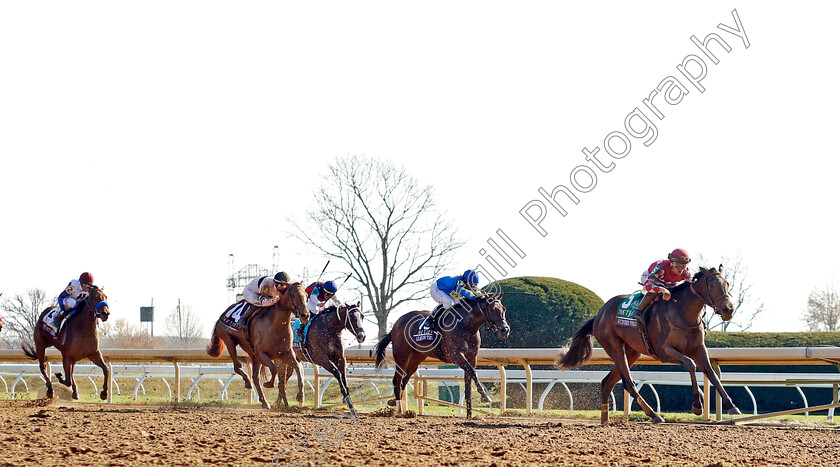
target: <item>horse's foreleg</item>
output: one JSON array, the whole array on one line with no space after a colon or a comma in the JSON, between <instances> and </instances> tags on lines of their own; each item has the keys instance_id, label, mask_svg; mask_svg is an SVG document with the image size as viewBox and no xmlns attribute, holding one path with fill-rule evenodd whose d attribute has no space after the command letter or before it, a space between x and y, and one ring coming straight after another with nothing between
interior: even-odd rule
<instances>
[{"instance_id":1,"label":"horse's foreleg","mask_svg":"<svg viewBox=\"0 0 840 467\"><path fill-rule=\"evenodd\" d=\"M296 375L298 384L298 392L296 396L296 400L300 406L298 407L303 407L304 401L304 383L301 365L295 357L294 352L287 352L287 365L291 365L293 370ZM289 373L289 377L292 375Z\"/></svg>"},{"instance_id":2,"label":"horse's foreleg","mask_svg":"<svg viewBox=\"0 0 840 467\"><path fill-rule=\"evenodd\" d=\"M694 401L692 405L692 412L696 415L701 415L703 412L703 404L701 394L696 376L696 366L694 361L671 346L663 346L663 355L661 355L663 361L670 360L670 363L675 363L682 364L688 372L691 380Z\"/></svg>"},{"instance_id":3,"label":"horse's foreleg","mask_svg":"<svg viewBox=\"0 0 840 467\"><path fill-rule=\"evenodd\" d=\"M732 400L724 388L717 374L714 370L710 361L705 347L694 355L694 359L706 375L709 380L716 389L721 397L724 407L728 407L727 413L731 415L740 415L741 411L735 406Z\"/></svg>"},{"instance_id":4,"label":"horse's foreleg","mask_svg":"<svg viewBox=\"0 0 840 467\"><path fill-rule=\"evenodd\" d=\"M45 354L45 347L36 344L36 353L39 363L39 368L44 379L46 387L46 399L52 399L54 394L50 376L48 371L48 366Z\"/></svg>"},{"instance_id":5,"label":"horse's foreleg","mask_svg":"<svg viewBox=\"0 0 840 467\"><path fill-rule=\"evenodd\" d=\"M346 375L346 361L343 355L339 355L336 359L336 366L338 373L340 376L340 380L343 391L344 399L351 413L355 416L357 416L357 412L353 404L352 400L350 396L349 386L347 382Z\"/></svg>"},{"instance_id":6,"label":"horse's foreleg","mask_svg":"<svg viewBox=\"0 0 840 467\"><path fill-rule=\"evenodd\" d=\"M469 377L474 382L479 393L482 397L482 401L486 403L491 402L491 398L484 387L478 379L475 370L475 356L470 359L460 354L458 354L453 357L453 363L457 364L465 373L465 377Z\"/></svg>"},{"instance_id":7,"label":"horse's foreleg","mask_svg":"<svg viewBox=\"0 0 840 467\"><path fill-rule=\"evenodd\" d=\"M275 379L277 375L277 367L269 355L264 352L260 352L258 355L259 361L269 369L271 374L270 379L262 384L266 388L273 388Z\"/></svg>"},{"instance_id":8,"label":"horse's foreleg","mask_svg":"<svg viewBox=\"0 0 840 467\"><path fill-rule=\"evenodd\" d=\"M264 409L271 409L270 405L267 401L264 395L262 385L258 384L260 371L262 366L260 362L256 359L252 358L252 379L258 383L253 385L258 395L258 398Z\"/></svg>"},{"instance_id":9,"label":"horse's foreleg","mask_svg":"<svg viewBox=\"0 0 840 467\"><path fill-rule=\"evenodd\" d=\"M104 374L104 379L103 388L100 394L101 401L107 400L109 388L110 388L111 376L110 370L108 366L104 361L101 352L97 350L94 354L90 355L89 358L94 364L101 368Z\"/></svg>"},{"instance_id":10,"label":"horse's foreleg","mask_svg":"<svg viewBox=\"0 0 840 467\"><path fill-rule=\"evenodd\" d=\"M464 394L466 406L466 418L472 418L471 405L471 389L472 377L466 369L464 372L465 390Z\"/></svg>"}]
</instances>

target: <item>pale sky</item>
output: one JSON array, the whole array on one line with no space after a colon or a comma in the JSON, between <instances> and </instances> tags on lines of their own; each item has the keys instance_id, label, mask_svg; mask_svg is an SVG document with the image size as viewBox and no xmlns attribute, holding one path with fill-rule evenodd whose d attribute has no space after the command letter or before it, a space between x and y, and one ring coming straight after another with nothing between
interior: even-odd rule
<instances>
[{"instance_id":1,"label":"pale sky","mask_svg":"<svg viewBox=\"0 0 840 467\"><path fill-rule=\"evenodd\" d=\"M37 287L57 295L69 280L88 270L107 291L113 317L139 322L139 308L155 298L157 334L179 298L202 318L207 330L228 304L228 254L234 254L237 268L253 262L271 267L273 245L281 246L280 267L298 276L305 266L317 273L327 260L287 237L287 217L304 213L326 167L337 155L364 154L394 161L437 191L437 199L469 244L453 259L453 274L480 263L487 239L501 228L526 254L508 274L550 276L580 283L604 299L633 290L643 269L678 246L713 260L740 251L757 296L767 307L752 331L804 331L800 317L812 289L840 281L833 206L837 191L837 70L836 3L786 2L416 2L101 2L3 3L0 7L0 194L3 222L0 231L0 291L7 297ZM676 105L652 98L663 120L642 102L670 75L689 90ZM702 93L676 69L690 55L699 56L707 68ZM564 218L539 195L561 184L573 190L580 204L557 197L569 214ZM534 199L547 206L543 238L518 212ZM604 138L618 130L631 142L629 155L615 159L604 151ZM642 131L642 119L624 120L636 107L656 126L657 136L647 147L629 131ZM732 51L710 44L716 66L689 38L703 39L716 32ZM574 189L569 179L574 170L580 189L591 183L586 171L596 174L597 184L586 192ZM746 40L717 26L737 27L731 10L736 9ZM598 147L603 172L580 151ZM330 279L346 274L334 261ZM614 152L623 150L619 137L611 139ZM685 66L688 73L699 73L697 63Z\"/></svg>"}]
</instances>

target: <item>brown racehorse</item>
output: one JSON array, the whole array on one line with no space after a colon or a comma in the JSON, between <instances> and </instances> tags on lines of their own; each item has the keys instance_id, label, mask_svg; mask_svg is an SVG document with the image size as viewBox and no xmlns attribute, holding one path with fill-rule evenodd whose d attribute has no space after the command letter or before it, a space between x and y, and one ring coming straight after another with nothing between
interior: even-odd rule
<instances>
[{"instance_id":1,"label":"brown racehorse","mask_svg":"<svg viewBox=\"0 0 840 467\"><path fill-rule=\"evenodd\" d=\"M72 399L79 399L76 382L73 373L75 364L86 357L103 370L104 382L100 397L103 401L107 399L111 378L110 371L99 350L99 338L97 330L97 318L107 322L109 315L109 309L103 289L93 286L88 295L82 302L81 309L72 317L66 319L57 336L53 337L44 325L44 316L57 307L51 306L42 312L34 331L34 346L25 342L21 347L28 358L39 361L39 366L46 384L46 397L50 400L53 396L53 388L47 370L45 350L53 345L61 352L66 380L61 373L56 373L59 382L72 388Z\"/></svg>"},{"instance_id":2,"label":"brown racehorse","mask_svg":"<svg viewBox=\"0 0 840 467\"><path fill-rule=\"evenodd\" d=\"M357 413L352 403L346 378L346 363L341 333L345 329L353 333L359 343L364 342L366 336L362 326L364 318L361 309L361 303L354 304L344 304L339 307L331 306L311 318L305 341L300 351L295 352L298 361L306 361L322 367L330 373L338 382L343 399L354 417ZM280 381L280 392L284 391L286 382L291 376L293 368L285 364L279 373Z\"/></svg>"},{"instance_id":3,"label":"brown racehorse","mask_svg":"<svg viewBox=\"0 0 840 467\"><path fill-rule=\"evenodd\" d=\"M502 294L486 294L475 300L462 301L447 312L441 313L437 320L440 333L430 342L417 343L413 338L424 320L429 315L429 311L412 311L400 317L390 332L381 338L376 347L376 364L379 369L385 360L385 351L387 346L393 342L393 355L396 368L393 380L394 388L394 401L389 401L389 405L396 405L397 413L404 411L402 393L419 365L428 357L435 357L447 363L455 364L464 370L465 394L467 409L467 418L471 417L471 384L474 380L483 402L490 402L490 396L478 380L475 370L477 353L480 346L480 327L486 323L499 339L507 339L510 329L505 317L505 309L501 302Z\"/></svg>"},{"instance_id":4,"label":"brown racehorse","mask_svg":"<svg viewBox=\"0 0 840 467\"><path fill-rule=\"evenodd\" d=\"M684 283L672 289L671 300L654 302L650 309L647 330L654 352L653 357L663 362L681 364L688 370L691 380L694 399L692 410L694 414L702 414L703 409L700 391L695 372L698 365L719 393L729 414L740 414L722 385L710 362L704 341L705 331L700 315L705 304L709 306L725 321L730 320L735 310L729 298L728 284L722 275L723 265L718 270L701 268L690 283ZM568 350L558 355L557 366L563 369L573 368L583 364L591 357L593 345L590 336L594 335L615 364L601 383L601 424L608 424L608 397L620 378L624 387L635 399L646 413L656 424L664 421L660 415L656 414L638 392L630 374L630 368L642 353L648 354L638 328L617 326L617 307L628 295L620 295L606 302L595 317L584 324L575 334Z\"/></svg>"},{"instance_id":5,"label":"brown racehorse","mask_svg":"<svg viewBox=\"0 0 840 467\"><path fill-rule=\"evenodd\" d=\"M252 363L252 380L259 383L260 368L265 365L271 372L271 380L263 385L267 388L272 388L274 379L277 373L277 367L273 360L283 361L296 367L299 389L298 400L302 405L303 397L303 380L292 350L292 335L290 315L294 313L304 324L309 318L309 313L306 307L306 294L301 283L297 282L289 285L279 297L279 301L275 305L265 308L249 320L247 329L231 332L222 322L225 312L218 320L211 337L211 342L207 349L207 354L218 359L226 345L233 361L234 371L244 379L246 389L250 389L252 385L251 380L242 369L236 351L237 344L249 355ZM254 384L263 408L268 409L272 408L263 395L262 386ZM288 407L285 391L279 391L277 403L281 401Z\"/></svg>"}]
</instances>

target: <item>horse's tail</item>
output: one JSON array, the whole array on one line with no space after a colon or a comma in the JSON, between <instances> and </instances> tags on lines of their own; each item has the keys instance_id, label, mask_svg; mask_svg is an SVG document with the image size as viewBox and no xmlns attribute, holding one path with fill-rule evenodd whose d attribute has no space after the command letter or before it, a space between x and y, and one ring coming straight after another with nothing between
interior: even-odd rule
<instances>
[{"instance_id":1,"label":"horse's tail","mask_svg":"<svg viewBox=\"0 0 840 467\"><path fill-rule=\"evenodd\" d=\"M555 366L560 369L568 369L580 366L591 358L593 349L592 339L591 337L593 332L594 318L588 321L577 330L568 349L561 351L555 361Z\"/></svg>"},{"instance_id":2,"label":"horse's tail","mask_svg":"<svg viewBox=\"0 0 840 467\"><path fill-rule=\"evenodd\" d=\"M208 355L214 358L219 358L221 355L225 347L225 344L220 337L218 333L218 329L214 328L210 344L207 346L206 351Z\"/></svg>"},{"instance_id":3,"label":"horse's tail","mask_svg":"<svg viewBox=\"0 0 840 467\"><path fill-rule=\"evenodd\" d=\"M384 361L385 357L386 348L392 341L390 333L388 333L380 338L380 340L376 347L376 369L379 370Z\"/></svg>"},{"instance_id":4,"label":"horse's tail","mask_svg":"<svg viewBox=\"0 0 840 467\"><path fill-rule=\"evenodd\" d=\"M37 354L34 347L31 343L27 342L22 342L21 347L26 357L32 360L37 360L38 358Z\"/></svg>"}]
</instances>

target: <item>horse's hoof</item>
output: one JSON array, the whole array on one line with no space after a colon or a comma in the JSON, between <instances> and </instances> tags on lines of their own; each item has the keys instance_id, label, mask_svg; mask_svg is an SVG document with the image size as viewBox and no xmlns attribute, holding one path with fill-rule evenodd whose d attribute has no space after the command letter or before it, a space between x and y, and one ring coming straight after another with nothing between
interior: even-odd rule
<instances>
[{"instance_id":1,"label":"horse's hoof","mask_svg":"<svg viewBox=\"0 0 840 467\"><path fill-rule=\"evenodd\" d=\"M269 389L274 387L274 383L272 382L267 382L263 383L264 388L269 388Z\"/></svg>"},{"instance_id":2,"label":"horse's hoof","mask_svg":"<svg viewBox=\"0 0 840 467\"><path fill-rule=\"evenodd\" d=\"M392 399L387 401L387 405L391 407L395 407L396 405L396 400L394 399Z\"/></svg>"},{"instance_id":3,"label":"horse's hoof","mask_svg":"<svg viewBox=\"0 0 840 467\"><path fill-rule=\"evenodd\" d=\"M46 392L46 398L49 399L53 399L54 395L52 389L51 389Z\"/></svg>"},{"instance_id":4,"label":"horse's hoof","mask_svg":"<svg viewBox=\"0 0 840 467\"><path fill-rule=\"evenodd\" d=\"M251 385L250 381L246 381L244 385L245 389L252 389L252 385Z\"/></svg>"},{"instance_id":5,"label":"horse's hoof","mask_svg":"<svg viewBox=\"0 0 840 467\"><path fill-rule=\"evenodd\" d=\"M483 395L482 395L481 399L483 403L488 403L492 402L492 400L489 395L485 395L487 394Z\"/></svg>"},{"instance_id":6,"label":"horse's hoof","mask_svg":"<svg viewBox=\"0 0 840 467\"><path fill-rule=\"evenodd\" d=\"M267 410L271 410L271 407L269 403L265 402L263 403L262 404L262 408Z\"/></svg>"},{"instance_id":7,"label":"horse's hoof","mask_svg":"<svg viewBox=\"0 0 840 467\"><path fill-rule=\"evenodd\" d=\"M73 400L77 400L79 399L79 395L77 393L73 393L71 397L72 397Z\"/></svg>"},{"instance_id":8,"label":"horse's hoof","mask_svg":"<svg viewBox=\"0 0 840 467\"><path fill-rule=\"evenodd\" d=\"M740 415L743 413L736 407L732 407L734 408L729 409L728 414L731 415Z\"/></svg>"},{"instance_id":9,"label":"horse's hoof","mask_svg":"<svg viewBox=\"0 0 840 467\"><path fill-rule=\"evenodd\" d=\"M656 424L663 423L664 423L664 419L659 415L655 413L653 413L651 419L652 417L652 422Z\"/></svg>"},{"instance_id":10,"label":"horse's hoof","mask_svg":"<svg viewBox=\"0 0 840 467\"><path fill-rule=\"evenodd\" d=\"M103 390L100 394L100 399L103 401L107 400L107 392Z\"/></svg>"},{"instance_id":11,"label":"horse's hoof","mask_svg":"<svg viewBox=\"0 0 840 467\"><path fill-rule=\"evenodd\" d=\"M692 405L692 413L695 415L702 415L703 413L703 409L702 405L698 406Z\"/></svg>"}]
</instances>

